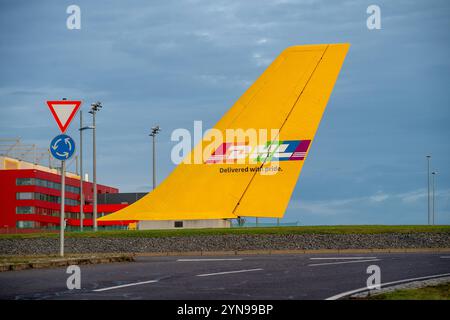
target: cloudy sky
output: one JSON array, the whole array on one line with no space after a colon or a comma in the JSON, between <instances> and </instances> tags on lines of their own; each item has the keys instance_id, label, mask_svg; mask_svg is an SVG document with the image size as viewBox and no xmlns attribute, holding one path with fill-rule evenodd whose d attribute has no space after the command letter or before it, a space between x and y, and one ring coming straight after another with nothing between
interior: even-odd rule
<instances>
[{"instance_id":1,"label":"cloudy sky","mask_svg":"<svg viewBox=\"0 0 450 320\"><path fill-rule=\"evenodd\" d=\"M151 141L148 133L151 126L157 123L164 129L158 138L158 181L167 176L174 167L170 159L170 150L176 144L169 139L175 128L192 128L194 120L203 120L205 128L211 127L285 47L302 44L350 42L351 47L289 206L284 221L305 224L426 224L426 154L432 154L432 167L437 170L436 223L450 224L450 101L449 97L450 69L450 2L446 0L415 1L409 0L383 1L248 0L132 1L12 1L0 0L0 138L22 137L23 142L46 148L57 129L45 104L48 99L83 99L86 112L90 103L99 100L105 105L98 115L98 182L119 187L124 192L149 191L151 187ZM366 8L374 3L381 8L381 30L368 30ZM81 30L67 30L67 6L75 4L81 8ZM85 164L91 172L91 143L85 143ZM67 133L79 137L74 123Z\"/></svg>"}]
</instances>

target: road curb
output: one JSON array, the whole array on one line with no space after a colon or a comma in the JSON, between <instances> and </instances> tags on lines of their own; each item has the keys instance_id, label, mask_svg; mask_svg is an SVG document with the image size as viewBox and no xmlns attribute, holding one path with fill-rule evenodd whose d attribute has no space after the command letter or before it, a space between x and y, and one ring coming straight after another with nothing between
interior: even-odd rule
<instances>
[{"instance_id":1,"label":"road curb","mask_svg":"<svg viewBox=\"0 0 450 320\"><path fill-rule=\"evenodd\" d=\"M371 297L375 297L387 293L394 292L398 290L407 290L425 288L425 287L434 286L447 283L450 283L450 276L444 276L440 277L432 278L425 280L419 280L407 282L395 285L388 286L378 289L374 289L361 292L347 296L343 297L342 299L356 300L363 299L370 299Z\"/></svg>"},{"instance_id":2,"label":"road curb","mask_svg":"<svg viewBox=\"0 0 450 320\"><path fill-rule=\"evenodd\" d=\"M159 252L135 253L135 256L149 257L154 256L211 256L218 255L216 256L229 255L260 255L305 254L351 254L374 253L439 253L450 252L450 248L400 248L380 249L374 248L376 249L325 249L305 250L299 249L285 250L287 249L279 250L238 250L216 251L194 251L172 252Z\"/></svg>"},{"instance_id":3,"label":"road curb","mask_svg":"<svg viewBox=\"0 0 450 320\"><path fill-rule=\"evenodd\" d=\"M63 267L71 265L77 265L98 264L120 262L130 262L134 261L134 255L125 255L105 256L99 257L77 258L57 258L53 260L47 261L33 261L21 263L6 263L0 264L0 272L11 271L17 271L31 269L37 269L50 268Z\"/></svg>"},{"instance_id":4,"label":"road curb","mask_svg":"<svg viewBox=\"0 0 450 320\"><path fill-rule=\"evenodd\" d=\"M234 256L257 255L268 255L311 254L351 254L376 253L450 253L450 248L400 248L380 249L375 248L373 249L324 249L306 250L300 249L260 250L235 250L213 251L184 251L178 252L174 251L170 252L148 252L117 255L96 257L80 258L56 258L50 261L33 261L22 263L6 263L0 264L0 272L25 270L30 269L37 269L61 267L72 265L79 265L96 264L120 262L133 262L135 257L152 257L175 256Z\"/></svg>"}]
</instances>

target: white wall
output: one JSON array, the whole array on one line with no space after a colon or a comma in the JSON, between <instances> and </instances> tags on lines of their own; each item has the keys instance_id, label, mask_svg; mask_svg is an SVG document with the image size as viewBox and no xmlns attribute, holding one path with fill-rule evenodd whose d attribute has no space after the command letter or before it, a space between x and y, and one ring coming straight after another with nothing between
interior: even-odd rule
<instances>
[{"instance_id":1,"label":"white wall","mask_svg":"<svg viewBox=\"0 0 450 320\"><path fill-rule=\"evenodd\" d=\"M227 228L231 227L231 221L223 219L210 219L206 220L176 220L177 221L183 221L183 228L189 229L198 228ZM139 221L139 225L138 230L163 229L183 229L181 228L175 228L174 223L175 225L175 220L147 220L142 220L144 221Z\"/></svg>"}]
</instances>

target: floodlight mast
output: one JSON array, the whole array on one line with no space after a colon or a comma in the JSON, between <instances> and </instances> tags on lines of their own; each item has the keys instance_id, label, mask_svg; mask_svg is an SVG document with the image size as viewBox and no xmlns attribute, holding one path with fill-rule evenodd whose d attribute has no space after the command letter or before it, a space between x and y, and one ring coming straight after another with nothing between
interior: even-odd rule
<instances>
[{"instance_id":1,"label":"floodlight mast","mask_svg":"<svg viewBox=\"0 0 450 320\"><path fill-rule=\"evenodd\" d=\"M80 121L80 125L79 129L80 133L80 148L79 152L80 164L80 232L84 231L84 207L85 201L84 196L83 185L84 181L83 160L83 131L86 130L92 130L95 128L92 126L83 126L82 110L81 109L79 113Z\"/></svg>"},{"instance_id":2,"label":"floodlight mast","mask_svg":"<svg viewBox=\"0 0 450 320\"><path fill-rule=\"evenodd\" d=\"M101 103L99 101L92 104L91 105L91 109L89 112L93 117L93 172L93 227L94 231L97 231L98 227L97 226L97 190L96 167L96 125L95 116L98 111L103 107Z\"/></svg>"},{"instance_id":3,"label":"floodlight mast","mask_svg":"<svg viewBox=\"0 0 450 320\"><path fill-rule=\"evenodd\" d=\"M153 191L156 187L156 153L155 140L156 136L161 130L162 129L158 126L160 125L157 125L151 128L151 133L148 135L152 137L153 161L152 160L153 164Z\"/></svg>"}]
</instances>

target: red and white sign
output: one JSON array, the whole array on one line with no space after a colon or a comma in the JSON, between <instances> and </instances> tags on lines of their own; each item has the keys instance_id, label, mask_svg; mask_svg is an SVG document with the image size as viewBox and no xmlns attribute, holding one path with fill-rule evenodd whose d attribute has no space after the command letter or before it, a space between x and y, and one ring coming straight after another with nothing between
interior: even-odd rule
<instances>
[{"instance_id":1,"label":"red and white sign","mask_svg":"<svg viewBox=\"0 0 450 320\"><path fill-rule=\"evenodd\" d=\"M55 119L58 126L63 134L67 129L71 122L81 105L81 101L76 101L62 100L60 101L47 101L47 104L52 114Z\"/></svg>"}]
</instances>

